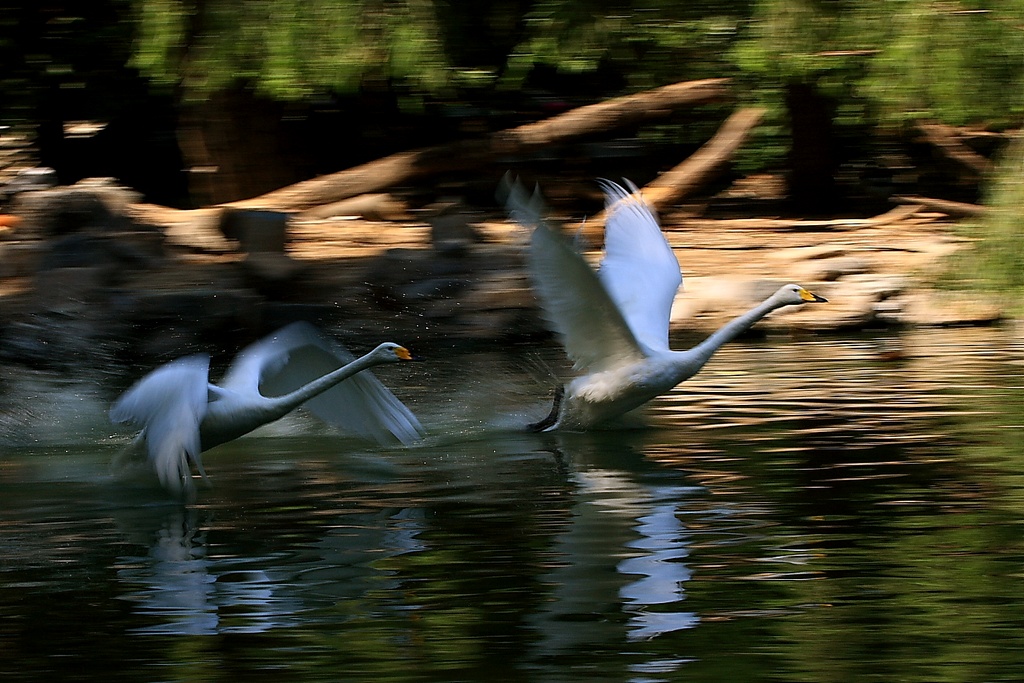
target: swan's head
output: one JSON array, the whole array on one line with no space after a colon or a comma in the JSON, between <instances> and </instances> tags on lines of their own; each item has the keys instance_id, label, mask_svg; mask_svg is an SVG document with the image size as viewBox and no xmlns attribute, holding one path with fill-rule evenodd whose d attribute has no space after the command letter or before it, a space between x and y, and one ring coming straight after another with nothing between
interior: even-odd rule
<instances>
[{"instance_id":1,"label":"swan's head","mask_svg":"<svg viewBox=\"0 0 1024 683\"><path fill-rule=\"evenodd\" d=\"M792 284L787 284L780 288L773 296L779 306L790 305L800 305L808 303L816 303L827 302L827 299L811 292L800 285Z\"/></svg>"},{"instance_id":2,"label":"swan's head","mask_svg":"<svg viewBox=\"0 0 1024 683\"><path fill-rule=\"evenodd\" d=\"M373 359L378 363L385 363L409 361L419 360L417 357L413 356L407 348L398 344L390 342L385 342L376 347L370 354Z\"/></svg>"}]
</instances>

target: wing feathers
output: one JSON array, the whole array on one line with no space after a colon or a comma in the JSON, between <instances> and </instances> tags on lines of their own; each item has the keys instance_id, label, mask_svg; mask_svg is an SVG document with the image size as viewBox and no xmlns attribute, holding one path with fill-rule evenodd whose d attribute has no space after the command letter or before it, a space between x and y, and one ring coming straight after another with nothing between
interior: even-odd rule
<instances>
[{"instance_id":1,"label":"wing feathers","mask_svg":"<svg viewBox=\"0 0 1024 683\"><path fill-rule=\"evenodd\" d=\"M303 406L326 422L342 430L383 443L398 441L406 445L422 438L423 429L411 411L368 370L363 370L306 402ZM267 397L284 395L354 360L354 356L344 348L321 335L314 327L306 323L295 323L284 328L265 340L255 344L244 352L249 356L240 368L259 369L258 390ZM239 379L241 385L252 381Z\"/></svg>"},{"instance_id":2,"label":"wing feathers","mask_svg":"<svg viewBox=\"0 0 1024 683\"><path fill-rule=\"evenodd\" d=\"M528 266L545 318L561 338L568 355L578 370L594 372L643 357L634 335L594 271L582 256L559 231L549 226L543 217L545 207L538 191L530 198L519 183L506 180L508 209L511 217L525 226L533 229L528 255Z\"/></svg>"},{"instance_id":3,"label":"wing feathers","mask_svg":"<svg viewBox=\"0 0 1024 683\"><path fill-rule=\"evenodd\" d=\"M632 193L611 181L600 181L606 197L605 255L598 272L599 277L638 341L649 349L668 350L668 330L672 304L682 282L678 261L666 240L652 210L638 194L636 186L626 181Z\"/></svg>"}]
</instances>

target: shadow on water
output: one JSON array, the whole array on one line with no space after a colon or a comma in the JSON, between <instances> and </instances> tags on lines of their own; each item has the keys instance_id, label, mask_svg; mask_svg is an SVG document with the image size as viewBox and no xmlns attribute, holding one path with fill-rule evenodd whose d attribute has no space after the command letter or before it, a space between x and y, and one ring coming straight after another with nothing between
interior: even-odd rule
<instances>
[{"instance_id":1,"label":"shadow on water","mask_svg":"<svg viewBox=\"0 0 1024 683\"><path fill-rule=\"evenodd\" d=\"M1004 680L1024 664L1019 595L1024 594L1024 470L1018 443L1024 416L1019 370L1024 347L1010 331L917 333L900 362L879 361L872 338L736 346L726 350L701 375L655 405L649 429L578 434L528 434L517 427L547 410L547 359L539 353L458 357L384 380L402 390L431 433L422 445L406 449L375 448L340 436L299 415L208 453L210 482L193 505L179 505L143 484L126 485L110 477L108 464L124 440L102 425L102 403L80 398L89 392L36 386L36 396L62 395L33 414L58 416L79 405L73 428L49 430L32 415L8 407L4 424L25 426L21 439L6 433L0 472L0 672L7 681L74 677L78 680L457 680Z\"/></svg>"}]
</instances>

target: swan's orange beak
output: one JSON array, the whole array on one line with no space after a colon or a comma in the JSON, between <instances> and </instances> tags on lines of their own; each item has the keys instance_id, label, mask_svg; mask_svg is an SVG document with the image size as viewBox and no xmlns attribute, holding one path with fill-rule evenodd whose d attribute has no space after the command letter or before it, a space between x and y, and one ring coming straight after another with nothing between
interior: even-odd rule
<instances>
[{"instance_id":1,"label":"swan's orange beak","mask_svg":"<svg viewBox=\"0 0 1024 683\"><path fill-rule=\"evenodd\" d=\"M800 297L806 302L828 302L828 300L805 289L800 289Z\"/></svg>"},{"instance_id":2,"label":"swan's orange beak","mask_svg":"<svg viewBox=\"0 0 1024 683\"><path fill-rule=\"evenodd\" d=\"M413 354L406 348L401 346L395 349L395 354L400 360L405 361L419 361L423 360L421 357Z\"/></svg>"}]
</instances>

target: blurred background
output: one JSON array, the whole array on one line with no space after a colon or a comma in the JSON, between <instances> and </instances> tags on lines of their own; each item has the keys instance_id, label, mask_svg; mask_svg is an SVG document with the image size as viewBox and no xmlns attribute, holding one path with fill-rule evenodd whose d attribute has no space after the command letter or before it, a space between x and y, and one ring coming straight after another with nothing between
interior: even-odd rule
<instances>
[{"instance_id":1,"label":"blurred background","mask_svg":"<svg viewBox=\"0 0 1024 683\"><path fill-rule=\"evenodd\" d=\"M182 208L240 199L407 149L475 137L619 95L690 79L728 78L732 101L715 103L624 132L636 157L616 164L642 184L707 139L737 103L767 107L765 120L734 162L736 174L785 170L788 196L810 211L850 195L885 194L882 184L937 183L949 199L977 201L986 190L976 174L936 166L916 124L924 121L971 128L966 143L987 159L1006 146L1006 131L1019 127L1024 103L1024 4L1018 0L966 1L895 0L884 5L868 0L787 0L631 2L548 0L459 4L426 0L260 1L103 0L96 2L7 2L0 10L0 119L4 127L2 172L8 175L21 163L53 167L64 184L93 176L112 176L153 202ZM599 149L552 150L559 159L602 156Z\"/></svg>"},{"instance_id":2,"label":"blurred background","mask_svg":"<svg viewBox=\"0 0 1024 683\"><path fill-rule=\"evenodd\" d=\"M96 2L7 2L0 9L0 209L20 214L21 227L0 226L0 287L7 319L18 304L35 316L2 328L0 351L15 359L86 358L104 343L58 355L38 342L48 328L67 338L65 318L81 319L79 305L108 312L102 331L69 336L112 342L128 335L116 325L143 309L160 311L132 326L160 326L172 340L176 324L202 310L201 326L226 317L215 333L190 334L142 355L163 357L219 339L227 329L260 331L293 317L324 318L324 309L267 313L266 301L285 307L314 302L355 320L345 306L366 300L365 320L384 320L416 342L430 326L451 331L456 296L472 291L489 316L499 297L518 312L473 323L476 338L538 329L518 311L530 307L528 285L519 275L515 237L484 221L504 221L494 190L508 169L541 184L555 211L576 221L601 209L594 177L628 178L643 187L704 147L738 111L761 112L736 149L681 202L658 207L667 231L677 231L692 216L829 218L883 216L907 195L929 198L922 206L952 220L940 228L958 240L957 257L937 279L939 287L981 287L1001 292L1024 287L1024 257L1017 219L1024 197L1024 146L1017 135L1024 115L1024 1L828 0L669 1L545 0L462 4L424 0L262 0L103 0ZM411 150L478 158L378 182L376 191L400 203L291 216L287 234L186 210L237 202ZM604 127L592 112L590 132L501 151L501 133L606 101L684 82L714 82L719 93L688 106L664 108ZM93 196L14 205L16 196L42 167L46 187L101 177L132 195L89 186ZM687 242L726 248L747 232L693 224ZM860 261L837 273L761 272L757 275L832 281L876 267ZM869 248L883 253L895 238L916 235L914 225L892 218L892 230ZM683 271L709 275L724 267L691 249ZM159 286L163 278L177 289L174 299L139 301L139 289ZM829 240L828 226L792 247L822 246ZM257 325L238 319L257 300L261 313ZM169 253L190 271L159 271ZM355 216L367 221L320 226L314 221ZM41 313L57 308L57 322L40 327ZM769 225L762 239L782 244L777 227ZM38 293L75 291L73 303ZM244 259L243 270L206 267ZM843 255L864 252L863 244L843 244ZM139 212L139 206L174 208L175 213ZM10 296L29 289L40 295L31 301ZM931 243L949 243L948 235L927 235ZM859 324L880 322L872 311Z\"/></svg>"}]
</instances>

